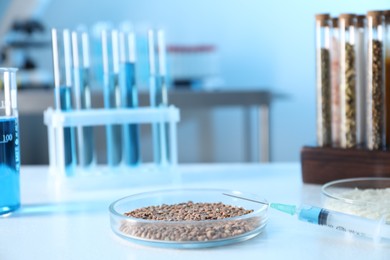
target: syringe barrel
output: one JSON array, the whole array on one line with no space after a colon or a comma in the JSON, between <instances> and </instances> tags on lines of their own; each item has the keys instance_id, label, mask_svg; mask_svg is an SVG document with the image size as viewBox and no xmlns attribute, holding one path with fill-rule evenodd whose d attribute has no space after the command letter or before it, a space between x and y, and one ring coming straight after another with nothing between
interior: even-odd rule
<instances>
[{"instance_id":1,"label":"syringe barrel","mask_svg":"<svg viewBox=\"0 0 390 260\"><path fill-rule=\"evenodd\" d=\"M352 215L339 212L332 211L321 208L310 206L303 206L299 208L298 218L299 220L329 227L338 230L350 233L355 235L360 236L376 239L390 239L390 225L386 224L385 217L381 220L374 220Z\"/></svg>"}]
</instances>

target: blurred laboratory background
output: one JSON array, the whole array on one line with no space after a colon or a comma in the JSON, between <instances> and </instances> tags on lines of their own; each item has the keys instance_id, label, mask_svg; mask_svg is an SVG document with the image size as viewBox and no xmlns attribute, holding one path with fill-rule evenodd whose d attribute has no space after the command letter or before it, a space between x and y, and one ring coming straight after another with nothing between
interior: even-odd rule
<instances>
[{"instance_id":1,"label":"blurred laboratory background","mask_svg":"<svg viewBox=\"0 0 390 260\"><path fill-rule=\"evenodd\" d=\"M93 45L94 35L99 29L126 23L131 25L137 35L137 79L141 104L147 103L148 97L141 92L148 89L147 62L147 29L160 28L165 30L170 102L180 108L181 118L178 130L178 150L180 163L206 162L241 162L274 161L283 162L299 160L300 149L304 145L316 144L315 116L315 13L330 13L333 17L343 13L365 14L369 10L381 10L390 9L390 0L332 1L321 0L313 1L298 0L288 1L281 0L267 1L246 0L242 1L170 0L161 1L155 0L83 0L0 0L0 66L19 67L18 73L21 155L23 164L48 164L47 129L43 123L43 111L49 106L53 106L53 79L50 36L50 28L88 28L92 38L91 56L94 62L101 63L101 51ZM92 86L96 92L96 107L102 102L99 93L102 87L97 84ZM146 128L140 140L145 143L151 143L150 132ZM143 151L145 158L151 158L151 152ZM94 74L97 82L100 76L97 69ZM100 136L105 135L102 127ZM100 137L96 134L97 144Z\"/></svg>"}]
</instances>

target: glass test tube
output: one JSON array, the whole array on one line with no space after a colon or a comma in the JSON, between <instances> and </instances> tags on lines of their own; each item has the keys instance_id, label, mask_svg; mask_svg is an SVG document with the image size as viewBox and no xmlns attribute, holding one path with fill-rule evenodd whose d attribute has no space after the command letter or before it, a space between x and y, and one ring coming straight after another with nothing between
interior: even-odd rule
<instances>
[{"instance_id":1,"label":"glass test tube","mask_svg":"<svg viewBox=\"0 0 390 260\"><path fill-rule=\"evenodd\" d=\"M57 29L52 29L52 44L53 64L54 74L55 96L55 107L57 110L61 110L65 112L72 110L72 86L71 41L70 31L66 29L58 32ZM60 161L65 160L61 164L65 165L66 171L68 175L72 174L74 167L76 164L76 152L74 128L70 127L64 127L62 132L58 132L59 138L63 139L63 147L57 147L57 151L56 151L60 158L58 158Z\"/></svg>"},{"instance_id":2,"label":"glass test tube","mask_svg":"<svg viewBox=\"0 0 390 260\"><path fill-rule=\"evenodd\" d=\"M153 107L168 107L168 98L166 82L166 73L165 44L164 33L161 29L157 31L157 35L153 30L149 30L148 33L149 66L150 72L150 105ZM159 124L153 124L152 129L154 149L154 159L157 164L165 164L170 161L169 156L169 148L168 127L168 123L163 123Z\"/></svg>"},{"instance_id":3,"label":"glass test tube","mask_svg":"<svg viewBox=\"0 0 390 260\"><path fill-rule=\"evenodd\" d=\"M316 17L316 65L317 99L317 143L319 147L327 146L331 146L332 141L331 122L332 122L331 115L331 85L330 58L331 36L331 20L329 14L318 14Z\"/></svg>"},{"instance_id":4,"label":"glass test tube","mask_svg":"<svg viewBox=\"0 0 390 260\"><path fill-rule=\"evenodd\" d=\"M385 110L386 112L386 145L387 149L390 149L390 10L388 10L384 12L385 20L385 82L386 102L385 101L386 106Z\"/></svg>"},{"instance_id":5,"label":"glass test tube","mask_svg":"<svg viewBox=\"0 0 390 260\"><path fill-rule=\"evenodd\" d=\"M340 38L340 85L341 131L341 148L355 148L357 144L356 127L357 116L356 109L356 97L357 99L356 90L356 17L352 14L342 14L339 16Z\"/></svg>"},{"instance_id":6,"label":"glass test tube","mask_svg":"<svg viewBox=\"0 0 390 260\"><path fill-rule=\"evenodd\" d=\"M20 173L20 159L19 136L17 102L16 69L12 68L0 68L0 215L8 213L13 211L20 207L20 183L19 179Z\"/></svg>"},{"instance_id":7,"label":"glass test tube","mask_svg":"<svg viewBox=\"0 0 390 260\"><path fill-rule=\"evenodd\" d=\"M84 109L91 109L91 89L89 77L90 69L89 42L88 33L84 31L72 31L72 42L73 64L74 87L75 109L79 110ZM94 140L93 131L93 127L87 126L85 127L77 127L77 134L78 146L79 164L82 166L89 166L95 163Z\"/></svg>"},{"instance_id":8,"label":"glass test tube","mask_svg":"<svg viewBox=\"0 0 390 260\"><path fill-rule=\"evenodd\" d=\"M129 32L121 31L119 34L119 48L120 64L119 79L121 90L121 104L123 108L138 108L138 95L135 76L135 62L136 58L135 53L135 36L133 32ZM139 127L137 124L123 125L123 157L125 165L136 165L140 163L140 140Z\"/></svg>"},{"instance_id":9,"label":"glass test tube","mask_svg":"<svg viewBox=\"0 0 390 260\"><path fill-rule=\"evenodd\" d=\"M371 11L367 13L368 46L367 65L367 108L366 112L367 116L367 148L371 150L379 150L384 148L385 144L385 108L384 104L385 100L384 71L384 24L382 12L378 11Z\"/></svg>"},{"instance_id":10,"label":"glass test tube","mask_svg":"<svg viewBox=\"0 0 390 260\"><path fill-rule=\"evenodd\" d=\"M106 109L113 109L121 107L121 98L119 82L119 36L117 30L102 30L102 52L103 60L104 82L104 105ZM118 166L122 160L122 125L107 125L106 128L107 152L107 164L111 166Z\"/></svg>"},{"instance_id":11,"label":"glass test tube","mask_svg":"<svg viewBox=\"0 0 390 260\"><path fill-rule=\"evenodd\" d=\"M367 82L366 65L367 56L366 31L366 15L357 15L356 40L356 44L355 42L356 50L356 112L356 125L357 131L356 136L358 146L366 146L366 86Z\"/></svg>"},{"instance_id":12,"label":"glass test tube","mask_svg":"<svg viewBox=\"0 0 390 260\"><path fill-rule=\"evenodd\" d=\"M340 147L340 132L341 132L340 128L341 124L340 119L341 114L340 113L340 34L338 18L336 17L332 19L332 34L331 51L330 55L331 59L331 108L332 112L331 116L332 120L332 147Z\"/></svg>"}]
</instances>

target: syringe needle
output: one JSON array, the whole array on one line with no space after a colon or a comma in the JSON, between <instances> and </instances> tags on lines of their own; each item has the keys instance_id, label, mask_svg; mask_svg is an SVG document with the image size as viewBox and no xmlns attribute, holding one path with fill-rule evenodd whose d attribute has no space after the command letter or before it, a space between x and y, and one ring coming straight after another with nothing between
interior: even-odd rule
<instances>
[{"instance_id":1,"label":"syringe needle","mask_svg":"<svg viewBox=\"0 0 390 260\"><path fill-rule=\"evenodd\" d=\"M240 199L249 201L262 204L267 205L269 205L269 203L264 202L250 199L234 195L225 193L221 193L224 195L237 198Z\"/></svg>"},{"instance_id":2,"label":"syringe needle","mask_svg":"<svg viewBox=\"0 0 390 260\"><path fill-rule=\"evenodd\" d=\"M283 204L277 203L270 203L270 207L282 212L292 215L293 215L297 214L297 207L294 205Z\"/></svg>"},{"instance_id":3,"label":"syringe needle","mask_svg":"<svg viewBox=\"0 0 390 260\"><path fill-rule=\"evenodd\" d=\"M240 199L262 204L270 206L270 207L288 214L292 215L296 214L297 210L296 206L292 205L281 204L277 203L268 203L260 201L250 199L234 195L225 193L222 194L224 195L237 198Z\"/></svg>"}]
</instances>

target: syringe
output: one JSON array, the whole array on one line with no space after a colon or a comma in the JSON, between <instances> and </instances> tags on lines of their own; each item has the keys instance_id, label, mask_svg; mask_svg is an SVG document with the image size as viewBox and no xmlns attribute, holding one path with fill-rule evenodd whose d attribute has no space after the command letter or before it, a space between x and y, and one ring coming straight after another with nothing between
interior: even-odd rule
<instances>
[{"instance_id":1,"label":"syringe","mask_svg":"<svg viewBox=\"0 0 390 260\"><path fill-rule=\"evenodd\" d=\"M390 240L390 224L385 222L387 216L383 216L379 221L339 212L333 211L318 207L305 205L298 206L278 203L269 203L245 198L234 195L224 193L224 195L254 202L264 204L279 211L298 217L298 220L327 227L346 232L359 236L372 238L376 241L383 239Z\"/></svg>"}]
</instances>

